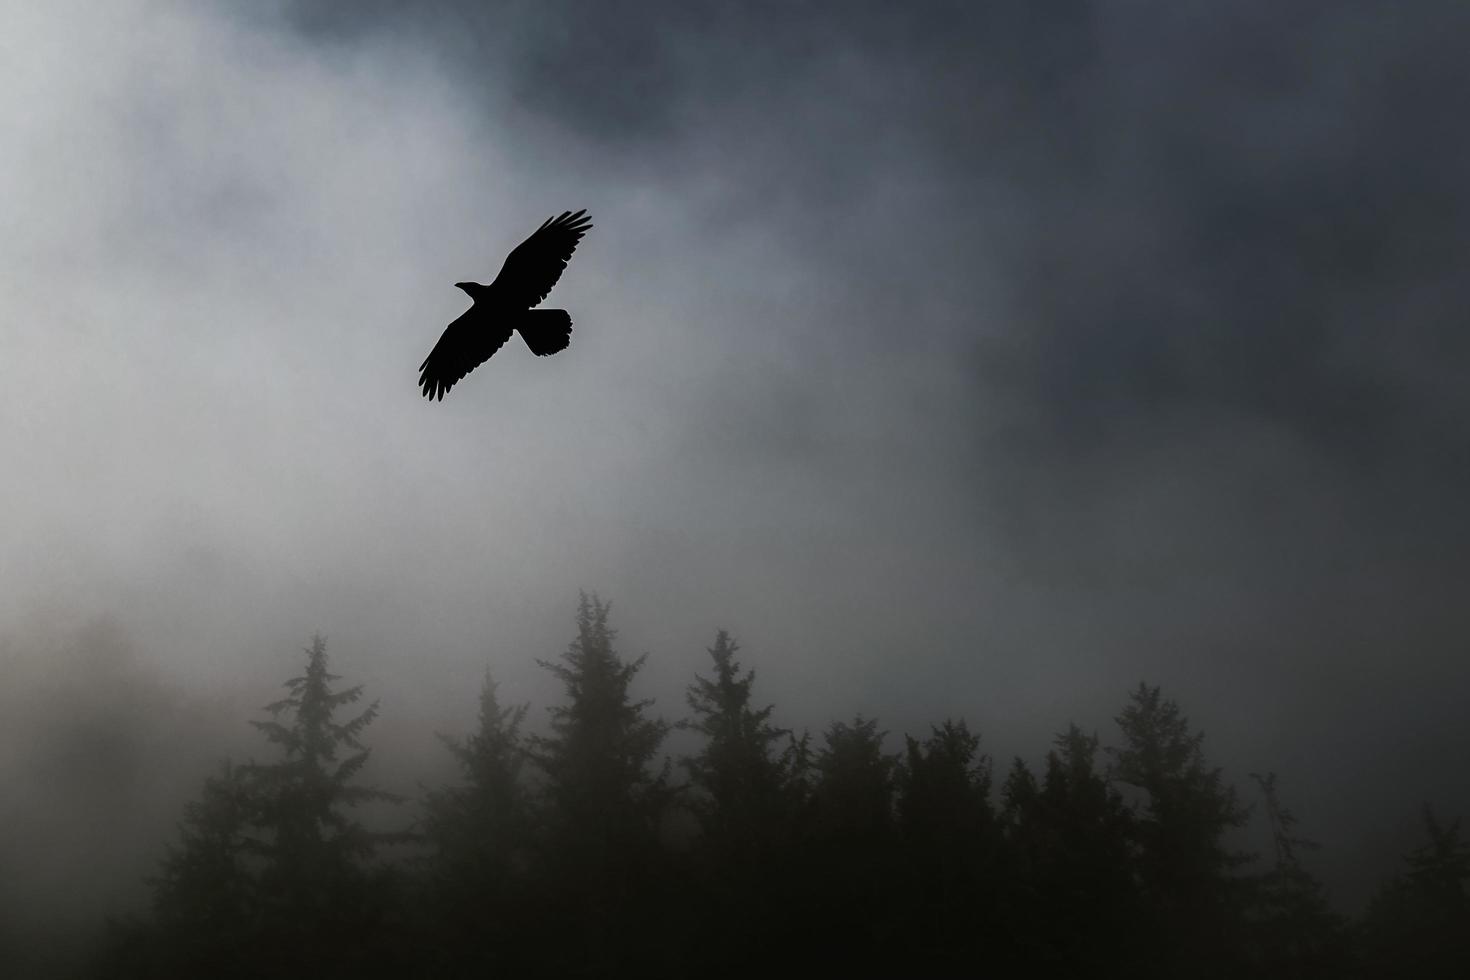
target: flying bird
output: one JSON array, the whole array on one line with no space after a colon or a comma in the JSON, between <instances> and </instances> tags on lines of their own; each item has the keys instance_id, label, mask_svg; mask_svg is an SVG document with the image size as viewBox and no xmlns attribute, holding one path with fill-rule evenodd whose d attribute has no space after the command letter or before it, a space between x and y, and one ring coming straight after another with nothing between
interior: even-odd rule
<instances>
[{"instance_id":1,"label":"flying bird","mask_svg":"<svg viewBox=\"0 0 1470 980\"><path fill-rule=\"evenodd\" d=\"M592 225L584 209L548 219L529 237L509 253L497 277L488 285L472 282L454 283L474 301L470 308L448 325L420 368L419 385L425 398L442 400L444 394L472 370L484 362L518 330L530 351L542 357L557 353L569 346L572 321L565 309L533 309L544 300L559 279L581 238Z\"/></svg>"}]
</instances>

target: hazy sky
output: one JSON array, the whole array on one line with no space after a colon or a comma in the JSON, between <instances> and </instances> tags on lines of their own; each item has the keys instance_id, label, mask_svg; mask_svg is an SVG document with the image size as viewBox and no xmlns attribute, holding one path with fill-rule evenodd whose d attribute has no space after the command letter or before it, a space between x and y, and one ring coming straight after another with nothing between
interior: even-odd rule
<instances>
[{"instance_id":1,"label":"hazy sky","mask_svg":"<svg viewBox=\"0 0 1470 980\"><path fill-rule=\"evenodd\" d=\"M784 722L817 726L863 710L896 733L964 714L998 756L1037 755L1070 719L1105 736L1129 688L1145 678L1180 700L1234 780L1273 767L1305 830L1343 858L1394 857L1421 801L1470 813L1462 761L1470 756L1470 514L1469 255L1470 8L1459 2L812 3L195 3L0 2L0 461L0 619L12 702L61 731L82 713L45 661L99 615L169 687L237 702L210 723L239 730L320 629L339 672L384 700L382 753L469 723L480 671L492 664L508 698L546 705L556 686L533 662L565 648L579 588L611 598L625 654L650 653L642 687L671 718L717 627L732 629ZM512 343L435 405L418 396L416 366L467 300L451 283L492 278L506 252L550 214L584 207L596 222L549 300L576 320L571 348L542 360ZM11 717L11 760L44 744Z\"/></svg>"}]
</instances>

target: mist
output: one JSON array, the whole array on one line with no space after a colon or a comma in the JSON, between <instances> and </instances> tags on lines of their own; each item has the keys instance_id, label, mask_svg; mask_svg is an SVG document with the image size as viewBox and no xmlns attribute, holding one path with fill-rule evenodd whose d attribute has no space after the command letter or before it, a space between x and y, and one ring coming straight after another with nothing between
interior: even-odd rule
<instances>
[{"instance_id":1,"label":"mist","mask_svg":"<svg viewBox=\"0 0 1470 980\"><path fill-rule=\"evenodd\" d=\"M435 734L469 732L484 670L541 731L560 686L538 663L566 649L582 589L610 598L622 653L648 656L636 688L673 722L719 628L731 631L781 725L817 731L861 712L900 740L948 717L967 719L993 760L1038 759L1069 722L1104 735L1140 680L1178 700L1242 794L1250 771L1276 770L1335 906L1353 915L1414 842L1421 803L1449 817L1469 812L1467 703L1470 563L1467 238L1466 11L1456 4L1017 4L643 4L634 13L572 4L71 2L8 7L0 43L0 176L7 231L0 244L0 686L0 812L11 831L0 902L15 931L81 929L146 904L146 885L186 801L221 758L266 753L247 724L297 670L314 633L329 638L333 670L380 702L369 775L401 794L452 766ZM465 303L454 281L489 281L505 254L549 215L584 207L596 222L552 297L576 321L570 349L547 359L508 346L435 404L418 397L414 368Z\"/></svg>"}]
</instances>

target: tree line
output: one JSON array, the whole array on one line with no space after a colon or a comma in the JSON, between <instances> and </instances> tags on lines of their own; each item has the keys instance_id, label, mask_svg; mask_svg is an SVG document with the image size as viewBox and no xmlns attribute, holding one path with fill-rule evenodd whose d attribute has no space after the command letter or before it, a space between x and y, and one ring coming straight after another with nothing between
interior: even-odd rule
<instances>
[{"instance_id":1,"label":"tree line","mask_svg":"<svg viewBox=\"0 0 1470 980\"><path fill-rule=\"evenodd\" d=\"M361 781L376 704L329 672L325 641L314 637L302 671L254 725L274 752L273 762L223 763L181 815L178 839L158 866L148 914L113 922L94 975L136 977L805 976L1470 977L1470 851L1458 825L1424 812L1424 839L1356 921L1337 914L1300 856L1311 847L1278 795L1274 773L1252 774L1274 836L1264 866L1229 843L1249 811L1204 752L1203 737L1160 688L1139 684L1119 711L1115 744L1072 725L1056 736L1039 769L1017 759L998 774L964 720L946 720L891 753L875 718L834 722L816 738L775 726L727 632L715 635L709 672L690 683L683 722L698 748L678 761L661 757L669 729L631 689L644 660L621 657L606 602L584 594L576 615L576 637L559 660L541 663L565 688L544 735L525 731L526 705L502 705L487 674L474 731L463 739L440 737L459 768L456 783L425 790L398 831L368 829L357 807L410 802Z\"/></svg>"}]
</instances>

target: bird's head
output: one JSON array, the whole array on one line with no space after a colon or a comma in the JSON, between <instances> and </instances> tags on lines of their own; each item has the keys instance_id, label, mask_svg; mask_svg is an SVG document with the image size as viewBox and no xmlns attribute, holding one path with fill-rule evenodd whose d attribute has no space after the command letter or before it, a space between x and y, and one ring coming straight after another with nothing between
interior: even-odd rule
<instances>
[{"instance_id":1,"label":"bird's head","mask_svg":"<svg viewBox=\"0 0 1470 980\"><path fill-rule=\"evenodd\" d=\"M453 285L465 292L473 299L477 298L479 294L483 292L486 287L481 284L473 282L458 282Z\"/></svg>"}]
</instances>

